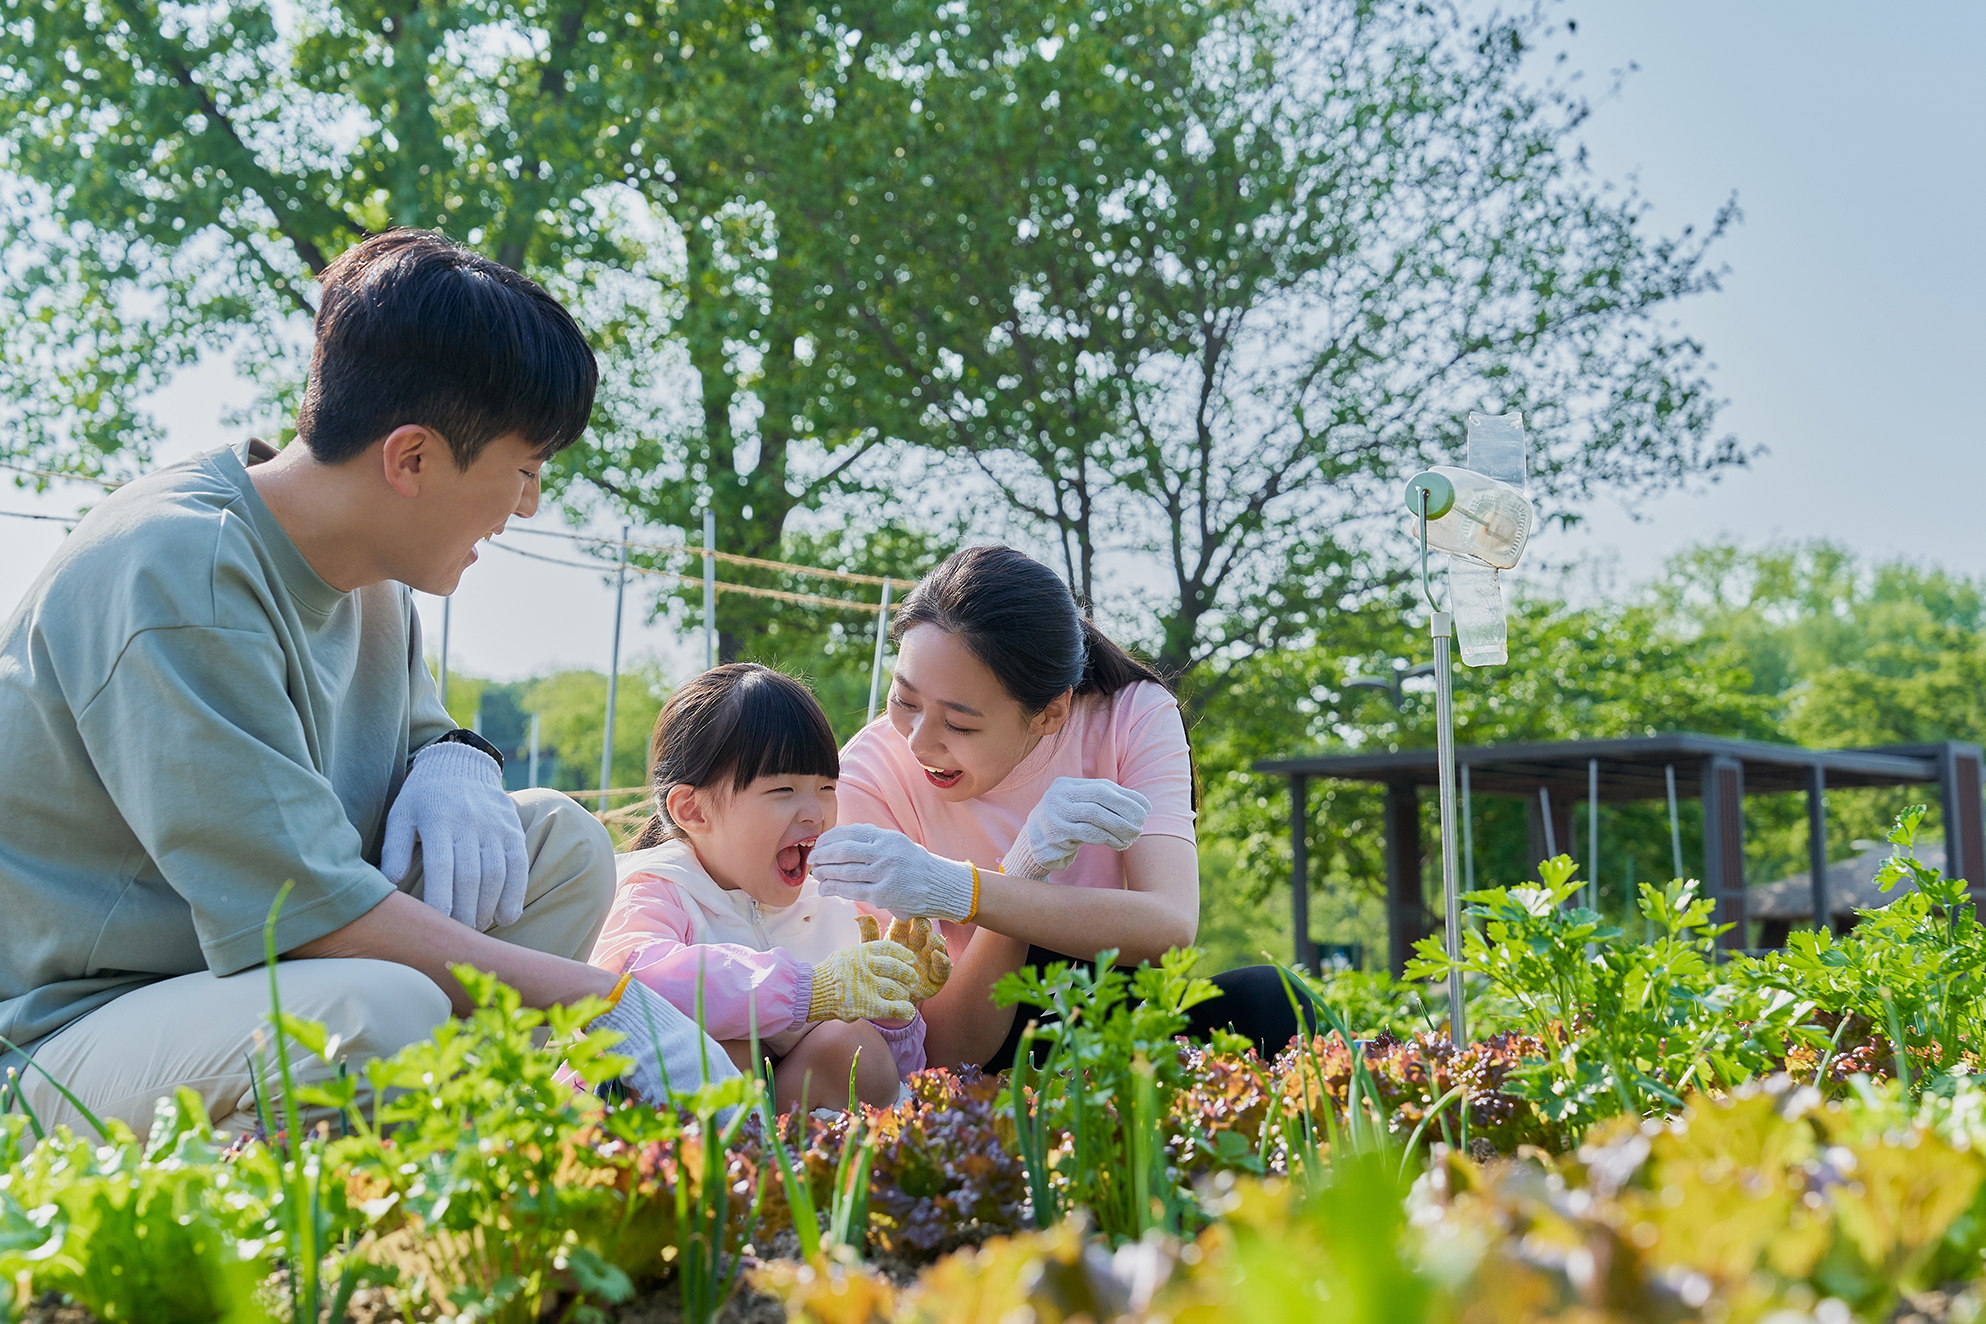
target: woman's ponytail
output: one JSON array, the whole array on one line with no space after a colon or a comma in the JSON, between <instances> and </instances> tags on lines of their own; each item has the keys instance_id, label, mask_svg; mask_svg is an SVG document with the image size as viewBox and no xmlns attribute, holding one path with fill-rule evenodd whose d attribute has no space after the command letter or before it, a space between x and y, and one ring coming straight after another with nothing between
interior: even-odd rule
<instances>
[{"instance_id":1,"label":"woman's ponytail","mask_svg":"<svg viewBox=\"0 0 1986 1324\"><path fill-rule=\"evenodd\" d=\"M1085 653L1081 682L1074 688L1077 694L1110 695L1143 681L1170 686L1153 668L1137 659L1102 633L1086 614L1079 617Z\"/></svg>"}]
</instances>

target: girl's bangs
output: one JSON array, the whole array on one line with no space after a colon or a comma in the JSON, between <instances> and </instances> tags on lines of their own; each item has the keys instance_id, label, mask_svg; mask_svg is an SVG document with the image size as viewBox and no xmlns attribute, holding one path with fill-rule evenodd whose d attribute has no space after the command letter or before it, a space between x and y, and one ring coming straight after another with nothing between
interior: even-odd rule
<instances>
[{"instance_id":1,"label":"girl's bangs","mask_svg":"<svg viewBox=\"0 0 1986 1324\"><path fill-rule=\"evenodd\" d=\"M732 740L728 742L738 755L731 779L735 789L742 790L761 776L808 775L838 780L840 773L838 746L826 716L809 690L799 681L768 669L744 676L733 692L736 714Z\"/></svg>"}]
</instances>

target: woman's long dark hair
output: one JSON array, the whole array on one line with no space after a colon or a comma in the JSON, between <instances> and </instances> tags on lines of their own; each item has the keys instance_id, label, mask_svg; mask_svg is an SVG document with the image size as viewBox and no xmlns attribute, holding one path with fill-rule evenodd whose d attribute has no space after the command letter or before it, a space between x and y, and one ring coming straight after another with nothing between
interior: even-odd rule
<instances>
[{"instance_id":1,"label":"woman's long dark hair","mask_svg":"<svg viewBox=\"0 0 1986 1324\"><path fill-rule=\"evenodd\" d=\"M732 663L709 670L677 689L661 710L651 741L652 812L629 848L642 850L685 835L669 816L666 802L670 789L683 783L702 790L728 782L734 792L741 791L761 776L789 774L839 778L839 751L829 722L810 690L796 679L756 663Z\"/></svg>"},{"instance_id":2,"label":"woman's long dark hair","mask_svg":"<svg viewBox=\"0 0 1986 1324\"><path fill-rule=\"evenodd\" d=\"M918 625L933 624L959 639L996 676L1005 692L1030 713L1038 713L1064 691L1105 697L1143 681L1167 685L1165 679L1105 636L1079 607L1071 591L1051 570L1009 546L983 546L959 550L927 574L905 598L892 624L893 642Z\"/></svg>"}]
</instances>

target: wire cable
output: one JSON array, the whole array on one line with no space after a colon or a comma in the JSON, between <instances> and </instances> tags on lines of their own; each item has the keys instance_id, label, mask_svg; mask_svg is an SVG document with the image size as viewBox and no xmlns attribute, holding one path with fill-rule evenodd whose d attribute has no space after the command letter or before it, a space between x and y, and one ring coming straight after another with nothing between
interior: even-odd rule
<instances>
[{"instance_id":1,"label":"wire cable","mask_svg":"<svg viewBox=\"0 0 1986 1324\"><path fill-rule=\"evenodd\" d=\"M609 548L711 557L715 560L731 564L876 586L908 587L912 581L801 565L684 545L646 543L545 529L519 528L506 531L594 545Z\"/></svg>"},{"instance_id":2,"label":"wire cable","mask_svg":"<svg viewBox=\"0 0 1986 1324\"><path fill-rule=\"evenodd\" d=\"M734 584L719 581L715 586L718 591L773 599L803 605L874 612L881 612L881 604L746 585ZM585 563L561 559L494 542L493 546L512 555L556 566L602 573L620 568L616 565L601 562ZM703 584L703 577L632 564L625 568L633 572L698 586Z\"/></svg>"}]
</instances>

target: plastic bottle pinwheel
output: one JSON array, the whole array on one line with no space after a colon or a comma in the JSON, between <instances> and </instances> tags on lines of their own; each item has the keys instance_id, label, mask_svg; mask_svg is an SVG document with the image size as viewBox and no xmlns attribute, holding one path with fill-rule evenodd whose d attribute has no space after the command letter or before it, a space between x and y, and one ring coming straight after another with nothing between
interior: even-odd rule
<instances>
[{"instance_id":1,"label":"plastic bottle pinwheel","mask_svg":"<svg viewBox=\"0 0 1986 1324\"><path fill-rule=\"evenodd\" d=\"M1518 565L1535 522L1535 513L1527 495L1526 446L1521 412L1493 415L1472 412L1467 416L1467 467L1435 466L1409 480L1407 494L1412 535L1423 543L1423 585L1426 581L1425 557L1430 549L1449 553L1449 593L1457 644L1464 664L1476 667L1508 662L1506 611L1499 574Z\"/></svg>"},{"instance_id":2,"label":"plastic bottle pinwheel","mask_svg":"<svg viewBox=\"0 0 1986 1324\"><path fill-rule=\"evenodd\" d=\"M1468 467L1438 466L1410 478L1405 495L1414 536L1421 544L1421 583L1428 602L1436 687L1436 730L1446 950L1449 956L1450 1036L1458 1050L1466 1044L1465 997L1461 969L1463 923L1456 874L1456 754L1450 650L1452 637L1466 664L1477 667L1508 662L1507 621L1499 575L1519 562L1535 520L1528 497L1522 414L1486 415L1471 412L1468 417ZM1450 611L1435 606L1426 561L1431 548L1450 554Z\"/></svg>"}]
</instances>

